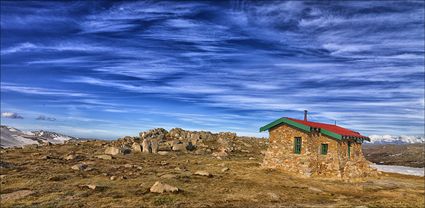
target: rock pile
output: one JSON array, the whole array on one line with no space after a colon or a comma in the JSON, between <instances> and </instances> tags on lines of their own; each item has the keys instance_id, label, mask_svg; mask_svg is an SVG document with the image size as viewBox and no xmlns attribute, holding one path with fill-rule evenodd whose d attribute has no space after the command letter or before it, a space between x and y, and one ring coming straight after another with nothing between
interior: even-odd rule
<instances>
[{"instance_id":1,"label":"rock pile","mask_svg":"<svg viewBox=\"0 0 425 208\"><path fill-rule=\"evenodd\" d=\"M106 148L105 154L112 155L127 154L131 152L136 153L147 153L166 155L170 152L183 153L188 153L201 155L206 154L210 154L215 157L220 158L227 157L231 152L238 151L247 153L251 152L242 148L255 149L252 145L245 142L236 141L238 138L236 133L228 132L213 133L206 131L190 131L179 128L174 128L169 131L162 128L156 128L139 133L139 137L133 137L127 136L116 141L112 142L112 146ZM246 138L245 141L249 141L250 138Z\"/></svg>"}]
</instances>

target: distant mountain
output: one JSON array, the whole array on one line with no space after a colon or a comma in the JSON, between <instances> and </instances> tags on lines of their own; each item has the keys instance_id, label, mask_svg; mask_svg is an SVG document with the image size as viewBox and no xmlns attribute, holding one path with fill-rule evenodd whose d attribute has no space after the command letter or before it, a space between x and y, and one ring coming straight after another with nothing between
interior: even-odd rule
<instances>
[{"instance_id":1,"label":"distant mountain","mask_svg":"<svg viewBox=\"0 0 425 208\"><path fill-rule=\"evenodd\" d=\"M403 135L399 136L387 135L371 135L368 137L372 140L371 141L370 143L375 144L404 144L421 143L425 143L425 137L423 136L409 136Z\"/></svg>"},{"instance_id":2,"label":"distant mountain","mask_svg":"<svg viewBox=\"0 0 425 208\"><path fill-rule=\"evenodd\" d=\"M27 132L11 127L1 125L1 129L0 146L4 148L9 147L18 147L26 145L35 144L41 144L49 142L55 144L59 143L63 143L68 140L77 139L77 138L57 133L53 132L40 130L38 131Z\"/></svg>"}]
</instances>

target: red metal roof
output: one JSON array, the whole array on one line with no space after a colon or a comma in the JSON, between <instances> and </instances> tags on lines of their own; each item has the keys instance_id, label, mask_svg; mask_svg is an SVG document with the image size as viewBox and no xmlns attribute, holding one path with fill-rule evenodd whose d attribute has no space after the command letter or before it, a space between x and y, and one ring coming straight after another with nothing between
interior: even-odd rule
<instances>
[{"instance_id":1,"label":"red metal roof","mask_svg":"<svg viewBox=\"0 0 425 208\"><path fill-rule=\"evenodd\" d=\"M316 128L320 128L323 129L339 134L343 136L351 136L361 138L366 138L368 137L364 136L357 132L335 125L322 123L317 122L313 122L295 119L293 118L288 118L288 117L286 118L295 122L300 123L304 125Z\"/></svg>"}]
</instances>

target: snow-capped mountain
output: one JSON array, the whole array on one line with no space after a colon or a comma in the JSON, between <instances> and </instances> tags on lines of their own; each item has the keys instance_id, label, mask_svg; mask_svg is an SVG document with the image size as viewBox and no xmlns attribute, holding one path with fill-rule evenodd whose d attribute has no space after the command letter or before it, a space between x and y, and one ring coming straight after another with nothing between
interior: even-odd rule
<instances>
[{"instance_id":1,"label":"snow-capped mountain","mask_svg":"<svg viewBox=\"0 0 425 208\"><path fill-rule=\"evenodd\" d=\"M399 136L387 135L371 135L368 137L372 140L371 141L370 143L375 144L401 144L420 143L425 143L425 137L423 136L409 136L403 135Z\"/></svg>"},{"instance_id":2,"label":"snow-capped mountain","mask_svg":"<svg viewBox=\"0 0 425 208\"><path fill-rule=\"evenodd\" d=\"M53 132L45 131L41 130L37 131L27 132L11 127L1 125L1 129L0 146L4 148L9 147L23 146L33 144L41 144L49 142L54 144L57 143L62 143L68 140L77 139L77 138Z\"/></svg>"}]
</instances>

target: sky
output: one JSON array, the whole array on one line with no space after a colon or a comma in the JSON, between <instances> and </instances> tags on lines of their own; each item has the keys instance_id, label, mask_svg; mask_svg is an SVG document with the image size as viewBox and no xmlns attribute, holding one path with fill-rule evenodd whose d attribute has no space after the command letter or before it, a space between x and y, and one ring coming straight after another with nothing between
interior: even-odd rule
<instances>
[{"instance_id":1,"label":"sky","mask_svg":"<svg viewBox=\"0 0 425 208\"><path fill-rule=\"evenodd\" d=\"M424 135L424 1L418 1L159 1L30 1L1 1L1 124L27 130L46 129L78 137L112 139L127 135L137 136L140 131L158 127L169 129L176 127L192 130L230 131L249 136L267 136L267 132L259 133L259 127L281 117L303 118L304 109L309 111L308 120L336 124L365 134Z\"/></svg>"}]
</instances>

